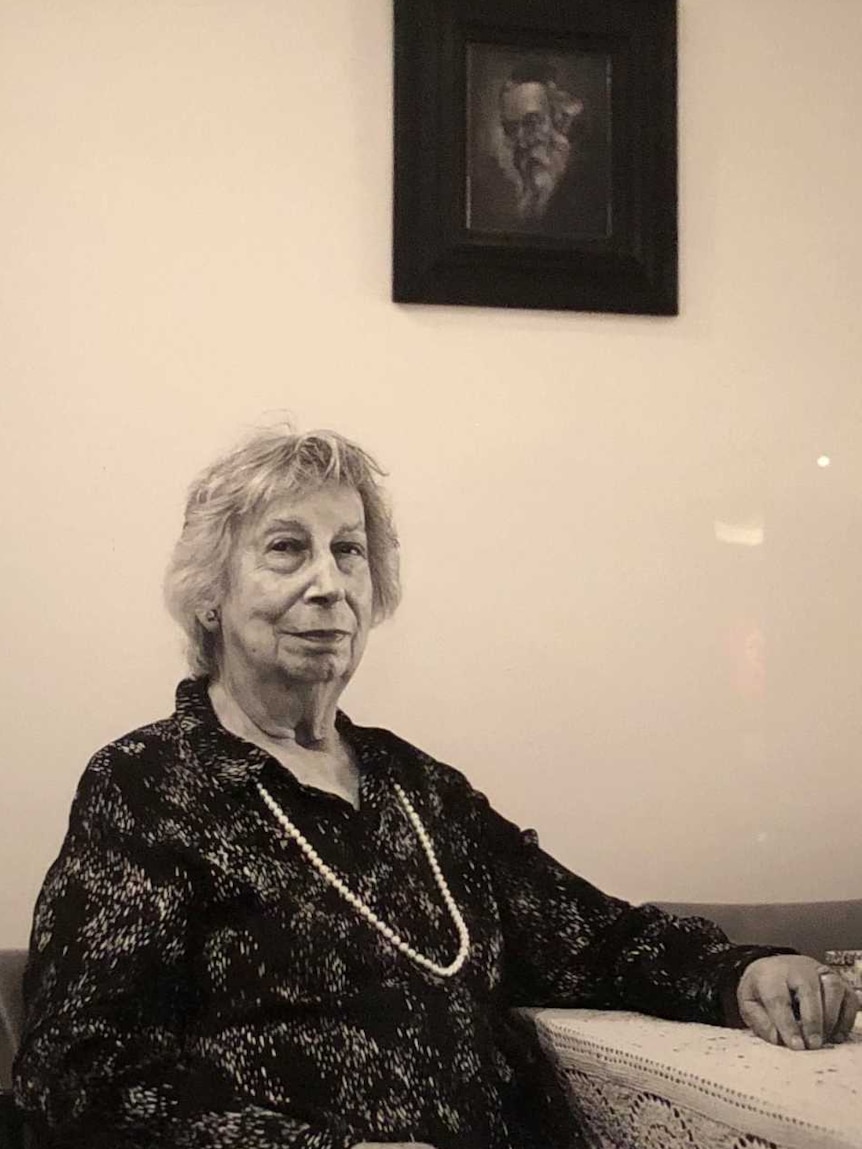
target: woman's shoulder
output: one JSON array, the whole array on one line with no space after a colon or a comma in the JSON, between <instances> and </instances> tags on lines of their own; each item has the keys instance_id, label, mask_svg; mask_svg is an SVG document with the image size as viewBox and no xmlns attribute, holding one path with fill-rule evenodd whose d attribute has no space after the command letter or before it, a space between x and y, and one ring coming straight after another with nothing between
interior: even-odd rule
<instances>
[{"instance_id":1,"label":"woman's shoulder","mask_svg":"<svg viewBox=\"0 0 862 1149\"><path fill-rule=\"evenodd\" d=\"M386 728L361 726L347 720L344 728L351 743L358 751L364 767L384 765L391 769L396 777L409 787L415 787L423 791L464 798L482 799L482 795L474 789L466 775L462 770L436 757L424 749Z\"/></svg>"},{"instance_id":2,"label":"woman's shoulder","mask_svg":"<svg viewBox=\"0 0 862 1149\"><path fill-rule=\"evenodd\" d=\"M181 760L190 757L198 743L212 743L217 722L208 697L206 680L189 678L181 681L176 688L175 707L171 713L135 728L105 744L93 754L86 770L92 772L158 771L177 764Z\"/></svg>"},{"instance_id":3,"label":"woman's shoulder","mask_svg":"<svg viewBox=\"0 0 862 1149\"><path fill-rule=\"evenodd\" d=\"M188 767L190 757L180 715L176 712L137 727L103 745L91 756L84 769L77 787L74 805L79 808L102 809L130 804L134 806L149 806L193 788L193 772Z\"/></svg>"},{"instance_id":4,"label":"woman's shoulder","mask_svg":"<svg viewBox=\"0 0 862 1149\"><path fill-rule=\"evenodd\" d=\"M85 774L105 774L109 775L129 769L163 768L176 748L180 733L175 713L137 727L106 743L93 753L85 769Z\"/></svg>"}]
</instances>

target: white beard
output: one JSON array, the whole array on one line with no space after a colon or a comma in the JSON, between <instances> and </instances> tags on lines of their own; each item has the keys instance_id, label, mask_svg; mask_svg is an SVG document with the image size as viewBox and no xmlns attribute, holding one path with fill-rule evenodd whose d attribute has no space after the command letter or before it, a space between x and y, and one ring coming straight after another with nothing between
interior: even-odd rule
<instances>
[{"instance_id":1,"label":"white beard","mask_svg":"<svg viewBox=\"0 0 862 1149\"><path fill-rule=\"evenodd\" d=\"M508 140L502 140L497 152L498 163L506 177L514 184L517 196L517 213L520 219L526 222L534 222L540 220L544 214L550 199L568 165L570 154L570 144L561 134L555 133L549 143L537 145L531 150L526 174L522 173L515 161L514 149Z\"/></svg>"}]
</instances>

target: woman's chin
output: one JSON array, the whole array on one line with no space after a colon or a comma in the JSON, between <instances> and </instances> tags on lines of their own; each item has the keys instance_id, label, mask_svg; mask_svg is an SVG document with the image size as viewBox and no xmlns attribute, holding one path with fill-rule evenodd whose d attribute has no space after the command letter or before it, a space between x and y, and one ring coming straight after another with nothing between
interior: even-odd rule
<instances>
[{"instance_id":1,"label":"woman's chin","mask_svg":"<svg viewBox=\"0 0 862 1149\"><path fill-rule=\"evenodd\" d=\"M312 685L310 684L333 682L348 678L351 671L349 660L342 655L326 652L321 652L298 659L293 659L282 667L285 678L290 683Z\"/></svg>"}]
</instances>

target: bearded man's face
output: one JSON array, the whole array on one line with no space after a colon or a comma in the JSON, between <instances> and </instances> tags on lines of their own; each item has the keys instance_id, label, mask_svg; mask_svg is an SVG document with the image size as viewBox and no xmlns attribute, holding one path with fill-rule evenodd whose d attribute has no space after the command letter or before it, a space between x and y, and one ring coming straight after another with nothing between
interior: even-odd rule
<instances>
[{"instance_id":1,"label":"bearded man's face","mask_svg":"<svg viewBox=\"0 0 862 1149\"><path fill-rule=\"evenodd\" d=\"M563 134L554 128L548 91L545 84L538 82L525 82L504 87L500 100L500 120L503 131L504 148L501 157L504 169L511 164L512 176L519 181L518 214L523 220L541 219L551 195L567 166L570 151L568 142Z\"/></svg>"},{"instance_id":2,"label":"bearded man's face","mask_svg":"<svg viewBox=\"0 0 862 1149\"><path fill-rule=\"evenodd\" d=\"M552 125L548 95L544 85L537 82L527 82L509 88L503 92L501 99L501 123L507 139L511 145L513 162L526 182L533 182L529 177L532 167L547 168L551 162Z\"/></svg>"}]
</instances>

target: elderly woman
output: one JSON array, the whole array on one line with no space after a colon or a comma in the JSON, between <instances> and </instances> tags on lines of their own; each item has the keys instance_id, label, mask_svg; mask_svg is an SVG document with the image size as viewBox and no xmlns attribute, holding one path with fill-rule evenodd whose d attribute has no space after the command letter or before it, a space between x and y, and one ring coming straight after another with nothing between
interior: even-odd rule
<instances>
[{"instance_id":1,"label":"elderly woman","mask_svg":"<svg viewBox=\"0 0 862 1149\"><path fill-rule=\"evenodd\" d=\"M371 626L392 613L398 601L397 542L371 457L338 434L273 431L259 435L208 469L193 486L167 581L167 602L189 639L192 676L179 685L175 712L106 746L89 763L78 789L65 842L37 903L26 986L27 1024L15 1074L19 1100L51 1146L174 1149L330 1149L416 1142L444 1149L522 1149L547 1144L507 1035L507 1012L519 1004L621 1008L716 1024L747 1024L765 1039L800 1049L842 1039L853 1024L856 1003L839 979L821 978L815 960L731 943L703 919L678 919L607 896L544 854L534 837L499 816L459 773L385 730L356 726L338 707L339 697L360 663Z\"/></svg>"}]
</instances>

